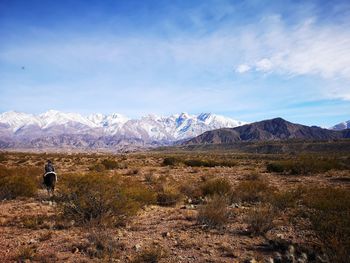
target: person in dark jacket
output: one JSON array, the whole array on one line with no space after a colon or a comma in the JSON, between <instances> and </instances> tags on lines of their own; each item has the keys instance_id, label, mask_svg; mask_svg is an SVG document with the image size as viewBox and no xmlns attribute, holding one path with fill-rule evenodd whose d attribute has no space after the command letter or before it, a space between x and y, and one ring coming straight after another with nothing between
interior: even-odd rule
<instances>
[{"instance_id":1,"label":"person in dark jacket","mask_svg":"<svg viewBox=\"0 0 350 263\"><path fill-rule=\"evenodd\" d=\"M45 175L46 173L55 172L55 170L51 160L48 160L46 165L45 166Z\"/></svg>"},{"instance_id":2,"label":"person in dark jacket","mask_svg":"<svg viewBox=\"0 0 350 263\"><path fill-rule=\"evenodd\" d=\"M43 183L47 190L49 195L53 194L55 189L55 187L57 180L57 176L55 172L55 169L51 161L52 160L48 160L46 165L45 166L45 173L43 176Z\"/></svg>"}]
</instances>

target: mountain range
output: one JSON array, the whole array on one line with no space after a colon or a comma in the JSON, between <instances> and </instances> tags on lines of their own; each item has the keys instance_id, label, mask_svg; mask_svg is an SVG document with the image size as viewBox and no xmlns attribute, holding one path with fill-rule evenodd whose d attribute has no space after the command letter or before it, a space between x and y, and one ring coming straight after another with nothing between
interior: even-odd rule
<instances>
[{"instance_id":1,"label":"mountain range","mask_svg":"<svg viewBox=\"0 0 350 263\"><path fill-rule=\"evenodd\" d=\"M232 128L225 128L208 131L183 143L184 145L199 144L228 144L237 142L266 141L273 141L290 140L294 139L299 140L332 140L337 139L350 138L350 129L336 130L326 129L315 126L311 126L311 127L299 124L292 123L280 118L273 118L275 119L261 121Z\"/></svg>"},{"instance_id":2,"label":"mountain range","mask_svg":"<svg viewBox=\"0 0 350 263\"><path fill-rule=\"evenodd\" d=\"M11 111L0 114L0 148L21 148L26 149L31 148L35 149L50 148L86 148L90 149L109 148L117 150L133 147L137 147L165 145L195 137L206 131L226 127L236 127L246 123L222 116L209 113L204 113L197 115L191 115L186 113L176 114L166 117L153 115L149 115L136 119L130 119L120 114L116 113L108 115L98 114L92 114L88 116L83 116L76 113L65 113L53 110L51 110L42 114L36 115Z\"/></svg>"}]
</instances>

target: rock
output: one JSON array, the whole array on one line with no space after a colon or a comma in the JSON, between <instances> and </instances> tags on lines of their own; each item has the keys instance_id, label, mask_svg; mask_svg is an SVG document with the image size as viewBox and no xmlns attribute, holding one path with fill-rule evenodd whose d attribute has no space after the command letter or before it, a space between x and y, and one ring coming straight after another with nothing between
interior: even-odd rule
<instances>
[{"instance_id":1,"label":"rock","mask_svg":"<svg viewBox=\"0 0 350 263\"><path fill-rule=\"evenodd\" d=\"M274 263L274 262L273 258L270 257L264 261L267 263Z\"/></svg>"},{"instance_id":2,"label":"rock","mask_svg":"<svg viewBox=\"0 0 350 263\"><path fill-rule=\"evenodd\" d=\"M170 232L163 232L162 235L163 238L170 237L171 236Z\"/></svg>"},{"instance_id":3,"label":"rock","mask_svg":"<svg viewBox=\"0 0 350 263\"><path fill-rule=\"evenodd\" d=\"M141 245L139 244L138 244L134 245L135 252L136 251L140 251L141 247Z\"/></svg>"},{"instance_id":4,"label":"rock","mask_svg":"<svg viewBox=\"0 0 350 263\"><path fill-rule=\"evenodd\" d=\"M279 252L275 252L274 255L273 259L275 263L282 263L282 256Z\"/></svg>"},{"instance_id":5,"label":"rock","mask_svg":"<svg viewBox=\"0 0 350 263\"><path fill-rule=\"evenodd\" d=\"M293 255L295 254L295 247L292 245L291 244L288 248L288 252Z\"/></svg>"}]
</instances>

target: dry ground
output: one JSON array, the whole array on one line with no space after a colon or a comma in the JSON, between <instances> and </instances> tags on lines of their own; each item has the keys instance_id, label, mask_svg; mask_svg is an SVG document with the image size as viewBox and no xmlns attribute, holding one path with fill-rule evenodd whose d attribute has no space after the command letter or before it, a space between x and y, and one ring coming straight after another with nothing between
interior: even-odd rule
<instances>
[{"instance_id":1,"label":"dry ground","mask_svg":"<svg viewBox=\"0 0 350 263\"><path fill-rule=\"evenodd\" d=\"M159 248L159 258L155 261L143 259L145 262L241 262L254 259L261 262L266 262L276 256L276 251L283 252L271 245L272 241L286 242L297 247L309 248L321 242L310 227L310 222L302 218L294 221L288 209L278 211L273 221L273 227L263 235L252 235L245 219L246 213L261 203L232 202L228 208L232 216L222 228L209 228L197 222L197 216L200 205L192 204L185 195L175 206L168 207L155 204L145 206L123 226L99 230L108 240L114 240L116 244L117 256L102 259L85 249L96 226L78 225L61 227L55 216L57 209L57 203L49 198L45 190L41 188L34 197L19 197L15 199L0 201L0 262L28 261L39 262L98 262L102 261L131 262L147 248ZM197 185L206 178L214 177L225 178L231 183L233 189L252 175L259 175L260 180L281 191L295 188L299 186L318 187L323 186L350 189L350 170L334 170L304 175L289 175L267 172L265 164L281 157L277 156L224 153L200 153L196 152L178 153L149 152L118 155L92 154L44 154L4 153L1 162L3 169L33 166L37 168L39 179L46 159L52 160L59 175L57 192L59 192L61 178L70 173L78 173L89 174L94 164L98 164L105 159L112 159L119 163L119 167L99 172L107 175L133 179L150 186L154 181L162 180L178 187L189 184ZM202 158L218 160L223 159L233 161L235 165L231 167L190 167L182 163L168 166L163 165L163 159L168 156L191 159Z\"/></svg>"}]
</instances>

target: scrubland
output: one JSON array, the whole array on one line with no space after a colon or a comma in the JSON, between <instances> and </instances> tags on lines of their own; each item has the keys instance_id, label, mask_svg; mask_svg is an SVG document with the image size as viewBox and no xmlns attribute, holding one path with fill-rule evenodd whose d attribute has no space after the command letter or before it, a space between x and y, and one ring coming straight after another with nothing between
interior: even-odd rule
<instances>
[{"instance_id":1,"label":"scrubland","mask_svg":"<svg viewBox=\"0 0 350 263\"><path fill-rule=\"evenodd\" d=\"M343 153L285 154L249 154L215 150L209 151L158 151L123 154L70 154L0 153L0 262L342 262L350 262L350 154ZM57 189L54 196L50 197L41 185L44 164L47 159L51 159L58 173Z\"/></svg>"}]
</instances>

